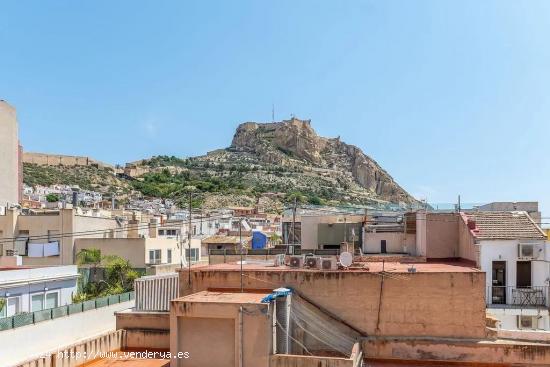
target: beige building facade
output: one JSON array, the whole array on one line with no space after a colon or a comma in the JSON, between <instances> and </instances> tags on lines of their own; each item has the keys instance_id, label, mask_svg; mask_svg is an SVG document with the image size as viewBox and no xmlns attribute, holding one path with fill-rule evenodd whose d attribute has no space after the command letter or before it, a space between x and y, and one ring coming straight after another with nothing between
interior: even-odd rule
<instances>
[{"instance_id":1,"label":"beige building facade","mask_svg":"<svg viewBox=\"0 0 550 367\"><path fill-rule=\"evenodd\" d=\"M114 219L110 218L87 215L79 215L76 209L69 209L33 211L23 215L19 209L8 209L4 215L0 215L0 247L3 255L15 253L23 257L23 265L39 266L54 265L69 265L74 264L76 254L74 245L77 238L125 238L127 230L124 224Z\"/></svg>"},{"instance_id":2,"label":"beige building facade","mask_svg":"<svg viewBox=\"0 0 550 367\"><path fill-rule=\"evenodd\" d=\"M0 193L0 207L4 207L8 204L19 204L21 188L20 155L20 148L18 134L18 125L15 108L4 101L0 99Z\"/></svg>"}]
</instances>

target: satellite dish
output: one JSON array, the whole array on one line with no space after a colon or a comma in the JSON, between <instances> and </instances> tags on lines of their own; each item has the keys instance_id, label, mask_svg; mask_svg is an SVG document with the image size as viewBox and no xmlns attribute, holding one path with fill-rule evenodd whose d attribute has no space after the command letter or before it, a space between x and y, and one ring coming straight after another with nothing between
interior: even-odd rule
<instances>
[{"instance_id":1,"label":"satellite dish","mask_svg":"<svg viewBox=\"0 0 550 367\"><path fill-rule=\"evenodd\" d=\"M347 252L342 252L340 255L340 261L341 265L347 268L348 267L352 265L353 261L353 257L351 253Z\"/></svg>"}]
</instances>

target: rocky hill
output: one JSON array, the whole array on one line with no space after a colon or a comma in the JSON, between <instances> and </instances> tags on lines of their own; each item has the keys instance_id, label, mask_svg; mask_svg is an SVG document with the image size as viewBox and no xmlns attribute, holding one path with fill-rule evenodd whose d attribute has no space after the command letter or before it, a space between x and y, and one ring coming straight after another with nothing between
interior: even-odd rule
<instances>
[{"instance_id":1,"label":"rocky hill","mask_svg":"<svg viewBox=\"0 0 550 367\"><path fill-rule=\"evenodd\" d=\"M255 156L262 162L291 168L308 167L310 172L322 177L329 177L346 184L346 190L355 185L366 190L364 194L375 199L397 203L409 204L416 201L394 181L392 177L371 158L366 155L357 147L341 142L339 138L330 139L318 136L311 126L310 120L301 120L294 118L280 123L271 123L261 124L252 122L241 124L237 129L230 150L241 153L249 153Z\"/></svg>"},{"instance_id":2,"label":"rocky hill","mask_svg":"<svg viewBox=\"0 0 550 367\"><path fill-rule=\"evenodd\" d=\"M312 204L353 204L392 203L407 207L418 202L396 183L390 175L371 158L356 147L343 142L338 138L326 138L318 136L311 126L310 120L294 119L272 123L247 122L238 126L230 147L211 152L206 155L184 159L175 157L159 156L127 164L124 174L138 179L125 182L110 182L110 186L116 186L133 195L183 199L185 186L196 187L195 205L210 208L237 205L259 205L270 211L281 209L283 203L295 199ZM65 171L66 182L56 174L56 183L75 184L69 181L81 176L71 171L77 168L64 166L56 168L56 172ZM29 165L25 170L25 183L45 184L33 172L41 171ZM106 182L104 177L96 181L88 173L91 168L87 168L88 180L92 182ZM104 169L98 169L98 174L104 175Z\"/></svg>"}]
</instances>

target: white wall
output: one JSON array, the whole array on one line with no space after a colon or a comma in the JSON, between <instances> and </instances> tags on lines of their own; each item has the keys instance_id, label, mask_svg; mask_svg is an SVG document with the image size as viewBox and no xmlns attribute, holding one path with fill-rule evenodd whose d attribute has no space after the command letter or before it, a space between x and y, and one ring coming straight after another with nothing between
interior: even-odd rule
<instances>
[{"instance_id":1,"label":"white wall","mask_svg":"<svg viewBox=\"0 0 550 367\"><path fill-rule=\"evenodd\" d=\"M59 295L58 301L60 306L72 303L72 295L76 292L78 275L76 266L60 266L56 267L37 268L0 271L0 297L19 297L19 312L26 312L30 311L31 295L36 293L53 292L57 292Z\"/></svg>"},{"instance_id":2,"label":"white wall","mask_svg":"<svg viewBox=\"0 0 550 367\"><path fill-rule=\"evenodd\" d=\"M115 312L128 309L134 306L134 301L130 301L80 313L10 330L0 331L0 360L3 366L9 366L49 352L55 351L64 347L101 334L116 328Z\"/></svg>"},{"instance_id":3,"label":"white wall","mask_svg":"<svg viewBox=\"0 0 550 367\"><path fill-rule=\"evenodd\" d=\"M516 264L518 260L518 245L520 241L514 240L493 240L491 241L481 241L479 245L480 247L480 264L481 270L487 273L486 279L487 287L492 286L492 261L506 261L506 285L512 287L516 287ZM538 243L543 250L538 259L542 261L532 261L532 286L548 286L547 280L550 276L549 268L550 264L546 261L550 253L550 249L549 245L536 241L532 243ZM521 241L523 243L528 241Z\"/></svg>"},{"instance_id":4,"label":"white wall","mask_svg":"<svg viewBox=\"0 0 550 367\"><path fill-rule=\"evenodd\" d=\"M414 234L396 233L373 233L364 231L364 238L363 253L381 253L381 241L386 239L386 249L388 253L398 253L405 252L410 255L414 255L416 251L416 237Z\"/></svg>"},{"instance_id":5,"label":"white wall","mask_svg":"<svg viewBox=\"0 0 550 367\"><path fill-rule=\"evenodd\" d=\"M77 291L77 282L76 278L71 280L55 281L31 284L10 288L6 288L0 289L0 297L12 298L13 297L18 297L20 307L19 312L31 312L31 296L34 294L55 292L59 294L58 298L59 306L67 305L72 303L72 297ZM48 290L44 291L46 287Z\"/></svg>"},{"instance_id":6,"label":"white wall","mask_svg":"<svg viewBox=\"0 0 550 367\"><path fill-rule=\"evenodd\" d=\"M517 319L518 315L531 316L537 316L538 318L537 330L550 330L550 319L548 310L540 308L536 309L532 308L489 308L488 313L498 318L500 322L499 328L507 330L517 330L518 326Z\"/></svg>"},{"instance_id":7,"label":"white wall","mask_svg":"<svg viewBox=\"0 0 550 367\"><path fill-rule=\"evenodd\" d=\"M491 294L488 290L492 285L492 261L506 261L506 286L511 287L516 287L516 264L518 260L518 240L493 240L491 241L482 241L476 246L480 246L480 264L481 270L486 272L487 298ZM523 307L511 308L499 307L499 305L493 305L488 308L488 312L498 318L501 322L500 329L514 330L518 329L517 315L535 316L539 316L537 328L544 330L550 330L550 321L548 311L545 307L541 307L521 308ZM547 280L550 276L549 268L550 264L546 261L550 255L550 250L549 245L540 242L532 241L543 250L540 254L538 259L542 261L532 261L531 266L531 271L532 277L531 282L532 286L548 286ZM507 289L507 303L511 304L511 294L510 289ZM545 292L545 296L548 297L548 292ZM490 303L490 298L486 300ZM520 241L523 243L528 241Z\"/></svg>"},{"instance_id":8,"label":"white wall","mask_svg":"<svg viewBox=\"0 0 550 367\"><path fill-rule=\"evenodd\" d=\"M416 214L416 255L419 256L423 256L423 257L427 256L427 216L426 212L422 211L418 211Z\"/></svg>"}]
</instances>

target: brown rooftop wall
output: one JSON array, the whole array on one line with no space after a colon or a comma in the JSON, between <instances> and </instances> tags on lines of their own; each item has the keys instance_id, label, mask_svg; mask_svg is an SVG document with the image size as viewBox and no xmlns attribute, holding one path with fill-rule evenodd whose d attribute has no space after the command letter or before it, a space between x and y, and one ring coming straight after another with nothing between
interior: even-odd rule
<instances>
[{"instance_id":1,"label":"brown rooftop wall","mask_svg":"<svg viewBox=\"0 0 550 367\"><path fill-rule=\"evenodd\" d=\"M454 258L458 257L458 246L459 240L458 233L458 216L454 213L447 213L443 214L439 213L428 213L426 227L427 244L426 257L429 258Z\"/></svg>"},{"instance_id":2,"label":"brown rooftop wall","mask_svg":"<svg viewBox=\"0 0 550 367\"><path fill-rule=\"evenodd\" d=\"M283 286L292 287L308 300L368 335L395 336L425 336L467 338L482 338L486 337L485 326L485 274L480 272L451 273L453 272L400 274L398 279L385 277L381 295L381 276L373 273L365 272L315 272L244 270L244 288L249 289L273 289ZM197 269L192 272L191 287L188 286L188 272L180 272L180 294L185 295L212 288L240 288L240 277L238 271L223 271L212 269Z\"/></svg>"}]
</instances>

